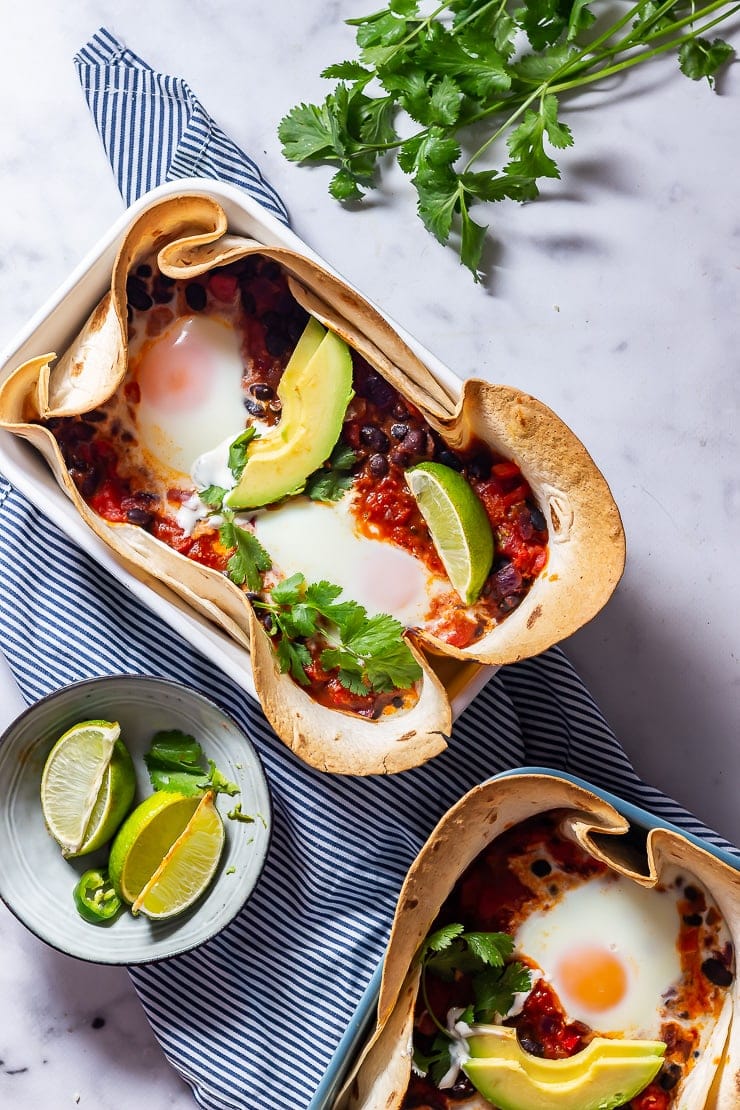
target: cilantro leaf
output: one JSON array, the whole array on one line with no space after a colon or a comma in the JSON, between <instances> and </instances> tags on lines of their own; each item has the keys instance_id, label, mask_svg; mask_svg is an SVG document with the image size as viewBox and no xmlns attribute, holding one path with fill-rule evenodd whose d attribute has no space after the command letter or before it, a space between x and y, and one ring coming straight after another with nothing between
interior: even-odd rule
<instances>
[{"instance_id":1,"label":"cilantro leaf","mask_svg":"<svg viewBox=\"0 0 740 1110\"><path fill-rule=\"evenodd\" d=\"M485 963L492 967L498 968L503 966L506 959L510 957L513 951L513 939L505 933L466 932L465 937L469 949Z\"/></svg>"},{"instance_id":2,"label":"cilantro leaf","mask_svg":"<svg viewBox=\"0 0 740 1110\"><path fill-rule=\"evenodd\" d=\"M269 613L278 663L283 673L290 673L302 686L309 682L305 670L311 663L311 654L304 641L318 635L325 643L320 655L321 665L329 671L337 670L340 683L353 693L360 694L410 688L422 676L422 670L404 639L402 624L388 615L369 616L364 607L350 600L340 602L341 588L326 581L307 584L303 575L297 574L273 587L268 600L255 600L255 607Z\"/></svg>"},{"instance_id":3,"label":"cilantro leaf","mask_svg":"<svg viewBox=\"0 0 740 1110\"><path fill-rule=\"evenodd\" d=\"M319 160L330 155L335 147L328 104L325 102L320 106L301 104L293 108L280 123L278 133L284 156L291 161L308 161Z\"/></svg>"},{"instance_id":4,"label":"cilantro leaf","mask_svg":"<svg viewBox=\"0 0 740 1110\"><path fill-rule=\"evenodd\" d=\"M450 1047L452 1042L444 1033L440 1032L435 1038L428 1053L424 1054L418 1047L414 1046L413 1062L416 1068L430 1079L436 1087L451 1065Z\"/></svg>"},{"instance_id":5,"label":"cilantro leaf","mask_svg":"<svg viewBox=\"0 0 740 1110\"><path fill-rule=\"evenodd\" d=\"M693 80L699 80L706 77L712 87L716 73L735 53L734 48L726 42L718 38L710 42L706 38L698 37L690 39L682 45L679 51L679 62L682 73Z\"/></svg>"},{"instance_id":6,"label":"cilantro leaf","mask_svg":"<svg viewBox=\"0 0 740 1110\"><path fill-rule=\"evenodd\" d=\"M454 923L445 926L428 935L424 943L423 953L430 952L440 952L449 948L453 941L464 932L464 926L458 923Z\"/></svg>"},{"instance_id":7,"label":"cilantro leaf","mask_svg":"<svg viewBox=\"0 0 740 1110\"><path fill-rule=\"evenodd\" d=\"M372 71L364 67L359 62L348 60L343 62L328 66L320 74L321 78L344 80L359 80L372 77Z\"/></svg>"},{"instance_id":8,"label":"cilantro leaf","mask_svg":"<svg viewBox=\"0 0 740 1110\"><path fill-rule=\"evenodd\" d=\"M230 445L228 457L228 465L235 480L238 481L241 477L243 471L247 460L247 450L248 446L257 436L256 427L250 426L235 439Z\"/></svg>"},{"instance_id":9,"label":"cilantro leaf","mask_svg":"<svg viewBox=\"0 0 740 1110\"><path fill-rule=\"evenodd\" d=\"M524 965L514 961L502 969L489 967L481 971L474 979L475 1007L476 1020L484 1023L493 1022L509 1012L513 1003L515 994L521 991L527 991L531 985L531 975L529 969Z\"/></svg>"},{"instance_id":10,"label":"cilantro leaf","mask_svg":"<svg viewBox=\"0 0 740 1110\"><path fill-rule=\"evenodd\" d=\"M562 148L572 144L572 135L569 128L557 120L557 99L551 95L543 99L538 110L528 109L519 125L509 136L508 143L511 160L507 167L507 172L534 178L541 176L559 178L559 170L554 160L546 154L544 146L545 135L554 147Z\"/></svg>"},{"instance_id":11,"label":"cilantro leaf","mask_svg":"<svg viewBox=\"0 0 740 1110\"><path fill-rule=\"evenodd\" d=\"M221 509L223 506L223 500L227 492L226 488L215 485L211 485L203 489L198 491L198 496L205 504L214 509Z\"/></svg>"},{"instance_id":12,"label":"cilantro leaf","mask_svg":"<svg viewBox=\"0 0 740 1110\"><path fill-rule=\"evenodd\" d=\"M325 465L311 474L307 480L304 492L313 500L330 502L339 500L352 485L354 481L353 469L357 461L357 456L350 446L340 441L335 447Z\"/></svg>"},{"instance_id":13,"label":"cilantro leaf","mask_svg":"<svg viewBox=\"0 0 740 1110\"><path fill-rule=\"evenodd\" d=\"M250 592L257 592L262 586L261 574L269 569L272 564L271 558L253 533L236 525L231 521L227 521L219 529L220 542L227 548L236 549L227 564L227 575L237 585L246 584Z\"/></svg>"},{"instance_id":14,"label":"cilantro leaf","mask_svg":"<svg viewBox=\"0 0 740 1110\"><path fill-rule=\"evenodd\" d=\"M153 789L181 793L186 796L195 796L207 790L232 795L240 792L238 785L227 779L217 768L213 760L208 759L208 771L204 764L204 754L201 746L194 737L179 730L163 730L153 736L149 751L145 754L144 759Z\"/></svg>"}]
</instances>

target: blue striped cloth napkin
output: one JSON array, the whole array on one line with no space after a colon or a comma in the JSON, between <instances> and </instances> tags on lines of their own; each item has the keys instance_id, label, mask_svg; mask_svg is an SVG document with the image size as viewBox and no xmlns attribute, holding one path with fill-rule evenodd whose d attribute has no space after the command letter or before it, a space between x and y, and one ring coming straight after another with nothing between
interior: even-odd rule
<instances>
[{"instance_id":1,"label":"blue striped cloth napkin","mask_svg":"<svg viewBox=\"0 0 740 1110\"><path fill-rule=\"evenodd\" d=\"M274 798L274 833L267 869L248 907L217 938L185 956L131 971L134 985L168 1060L192 1086L197 1103L211 1110L305 1110L383 952L397 893L407 868L441 814L468 789L497 772L520 765L545 765L582 776L722 846L726 844L653 788L642 784L568 661L559 649L499 671L457 723L449 750L424 767L395 777L366 779L320 775L303 765L277 740L257 706L207 660L151 614L55 528L5 480L0 478L0 627L3 649L29 703L63 684L101 674L137 672L180 680L218 701L252 735L264 761ZM181 175L206 174L244 187L285 221L285 206L251 160L214 125L183 80L157 74L103 29L75 58L82 84L124 198L131 200L146 188Z\"/></svg>"}]
</instances>

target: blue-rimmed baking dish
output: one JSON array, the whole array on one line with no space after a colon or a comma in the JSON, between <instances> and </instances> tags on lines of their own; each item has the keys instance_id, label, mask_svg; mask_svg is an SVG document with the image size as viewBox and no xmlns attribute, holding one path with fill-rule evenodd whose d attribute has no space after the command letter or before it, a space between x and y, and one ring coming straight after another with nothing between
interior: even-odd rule
<instances>
[{"instance_id":1,"label":"blue-rimmed baking dish","mask_svg":"<svg viewBox=\"0 0 740 1110\"><path fill-rule=\"evenodd\" d=\"M382 961L376 969L338 1045L321 1082L307 1110L330 1110L357 1053L370 1034L375 1020L375 1012L382 974ZM668 821L664 820L644 809L592 784L584 779L552 768L533 766L526 766L505 771L493 777L491 781L515 776L546 775L569 782L589 791L609 804L628 821L630 825L646 832L658 828L667 829L680 835L740 871L740 853L718 847Z\"/></svg>"}]
</instances>

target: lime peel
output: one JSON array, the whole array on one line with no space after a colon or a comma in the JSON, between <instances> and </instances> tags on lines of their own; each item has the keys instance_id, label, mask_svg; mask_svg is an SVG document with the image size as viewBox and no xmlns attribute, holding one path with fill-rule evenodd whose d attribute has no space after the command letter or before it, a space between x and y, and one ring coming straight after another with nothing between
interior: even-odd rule
<instances>
[{"instance_id":1,"label":"lime peel","mask_svg":"<svg viewBox=\"0 0 740 1110\"><path fill-rule=\"evenodd\" d=\"M45 762L41 782L41 802L44 818L51 834L61 847L64 856L73 856L91 849L86 842L94 837L96 846L104 841L100 838L100 825L104 816L96 817L98 826L87 834L120 734L120 725L116 722L92 720L78 723L63 733L53 746Z\"/></svg>"},{"instance_id":2,"label":"lime peel","mask_svg":"<svg viewBox=\"0 0 740 1110\"><path fill-rule=\"evenodd\" d=\"M492 528L484 506L464 476L455 470L440 463L424 462L406 471L405 478L429 529L432 540L452 585L465 605L472 605L478 598L492 565L494 554L494 541Z\"/></svg>"}]
</instances>

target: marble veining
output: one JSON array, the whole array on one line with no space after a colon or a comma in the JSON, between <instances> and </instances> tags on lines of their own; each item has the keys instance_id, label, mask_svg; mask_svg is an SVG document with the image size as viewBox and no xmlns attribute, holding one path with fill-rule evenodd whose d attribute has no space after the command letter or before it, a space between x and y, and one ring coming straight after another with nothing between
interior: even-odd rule
<instances>
[{"instance_id":1,"label":"marble veining","mask_svg":"<svg viewBox=\"0 0 740 1110\"><path fill-rule=\"evenodd\" d=\"M145 9L133 0L87 0L70 6L41 0L32 5L5 5L0 89L4 110L0 170L0 344L5 345L114 220L123 208L79 87L71 56L102 23L157 68L184 76L219 123L256 159L287 202L298 233L461 375L474 373L523 387L551 405L580 435L607 476L623 513L629 552L626 576L607 610L565 646L639 771L736 842L740 840L737 783L740 778L738 632L740 580L735 567L740 540L739 376L740 304L738 153L740 149L740 64L729 67L716 94L679 76L671 59L587 94L567 116L577 142L559 159L564 179L546 183L539 203L492 207L484 216L498 238L485 251L491 274L476 288L454 257L431 240L413 215L413 192L397 169L362 213L343 210L327 197L328 170L303 171L283 161L274 129L283 113L299 100L316 100L329 86L318 77L323 66L352 54L352 34L340 20L370 10L367 2L326 0L306 5L162 1ZM0 908L0 1105L22 1110L81 1106L104 1110L194 1106L190 1090L165 1064L123 970L82 965L46 948Z\"/></svg>"}]
</instances>

